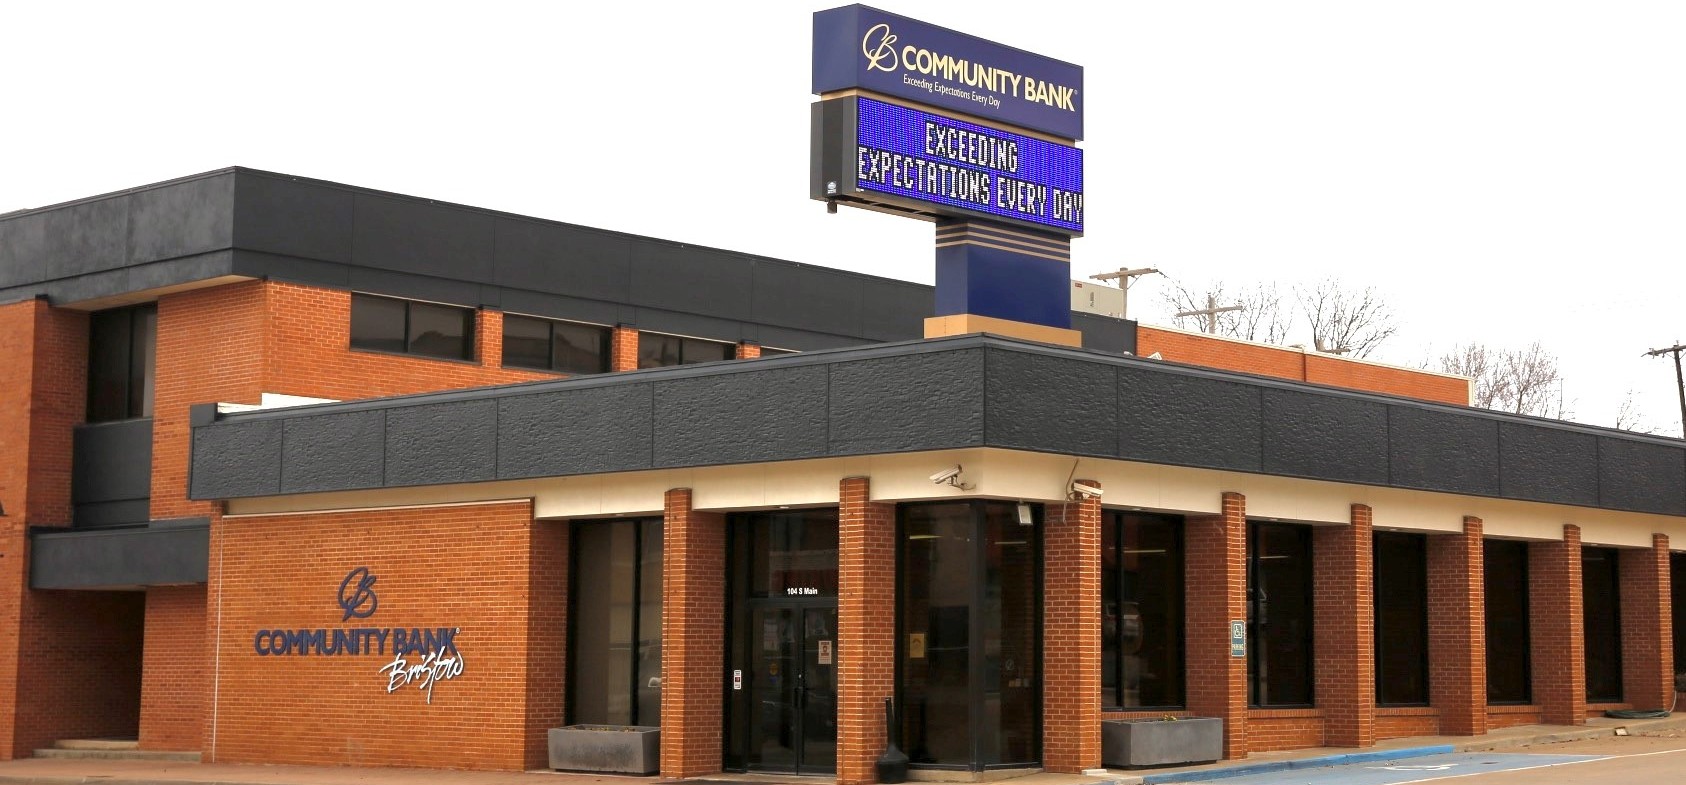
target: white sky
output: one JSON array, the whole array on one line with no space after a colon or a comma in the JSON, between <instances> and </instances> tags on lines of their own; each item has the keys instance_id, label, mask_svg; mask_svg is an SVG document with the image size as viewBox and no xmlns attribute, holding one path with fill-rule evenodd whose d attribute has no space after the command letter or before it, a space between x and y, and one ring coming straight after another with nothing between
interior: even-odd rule
<instances>
[{"instance_id":1,"label":"white sky","mask_svg":"<svg viewBox=\"0 0 1686 785\"><path fill-rule=\"evenodd\" d=\"M1123 266L1154 266L1184 281L1275 282L1283 289L1328 275L1382 290L1402 327L1374 358L1412 366L1462 340L1516 348L1538 339L1560 358L1573 419L1609 426L1629 389L1650 428L1680 433L1672 364L1642 353L1686 337L1686 2L1302 1L1076 3L880 0L870 5L1085 66L1087 236L1074 242L1073 278ZM0 3L0 212L39 206L235 164L927 283L933 279L932 225L853 209L831 215L807 197L811 13L842 1L474 3ZM1164 278L1147 278L1132 291L1132 316L1164 323Z\"/></svg>"}]
</instances>

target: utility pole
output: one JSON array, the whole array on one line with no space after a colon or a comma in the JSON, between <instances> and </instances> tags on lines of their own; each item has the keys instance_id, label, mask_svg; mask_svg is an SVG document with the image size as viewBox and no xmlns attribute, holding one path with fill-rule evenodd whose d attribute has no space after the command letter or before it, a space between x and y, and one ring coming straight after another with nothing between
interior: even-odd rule
<instances>
[{"instance_id":1,"label":"utility pole","mask_svg":"<svg viewBox=\"0 0 1686 785\"><path fill-rule=\"evenodd\" d=\"M1134 278L1150 274L1157 274L1161 272L1155 268L1121 268L1115 272L1096 274L1089 277L1094 280L1105 281L1115 280L1119 281L1118 287L1123 293L1123 302L1121 306L1120 318L1127 318L1128 290L1135 283Z\"/></svg>"},{"instance_id":2,"label":"utility pole","mask_svg":"<svg viewBox=\"0 0 1686 785\"><path fill-rule=\"evenodd\" d=\"M1195 316L1205 316L1207 324L1206 333L1215 334L1217 315L1222 312L1237 311L1243 310L1244 306L1240 305L1218 307L1214 295L1209 294L1207 307L1203 309L1197 309L1179 312L1175 314L1176 318Z\"/></svg>"},{"instance_id":3,"label":"utility pole","mask_svg":"<svg viewBox=\"0 0 1686 785\"><path fill-rule=\"evenodd\" d=\"M1646 356L1656 357L1665 354L1672 354L1676 371L1677 381L1677 387L1679 391L1683 433L1686 437L1686 378L1682 374L1682 367L1681 352L1686 350L1686 345L1678 343L1668 348L1656 349L1646 352Z\"/></svg>"}]
</instances>

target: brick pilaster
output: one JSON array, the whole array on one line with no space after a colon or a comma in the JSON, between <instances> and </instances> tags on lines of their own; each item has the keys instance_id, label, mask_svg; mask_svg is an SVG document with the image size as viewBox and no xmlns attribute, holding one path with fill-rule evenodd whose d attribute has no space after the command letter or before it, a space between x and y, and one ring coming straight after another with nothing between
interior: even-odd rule
<instances>
[{"instance_id":1,"label":"brick pilaster","mask_svg":"<svg viewBox=\"0 0 1686 785\"><path fill-rule=\"evenodd\" d=\"M1430 700L1439 713L1439 733L1447 735L1481 735L1488 731L1486 671L1483 520L1476 517L1464 517L1462 535L1430 535L1427 540Z\"/></svg>"},{"instance_id":2,"label":"brick pilaster","mask_svg":"<svg viewBox=\"0 0 1686 785\"><path fill-rule=\"evenodd\" d=\"M637 370L638 364L639 332L634 326L620 325L614 328L611 337L611 372Z\"/></svg>"},{"instance_id":3,"label":"brick pilaster","mask_svg":"<svg viewBox=\"0 0 1686 785\"><path fill-rule=\"evenodd\" d=\"M1365 504L1352 504L1350 525L1313 528L1314 592L1314 666L1316 677L1315 700L1325 717L1325 745L1334 746L1368 747L1375 743L1375 694L1372 509Z\"/></svg>"},{"instance_id":4,"label":"brick pilaster","mask_svg":"<svg viewBox=\"0 0 1686 785\"><path fill-rule=\"evenodd\" d=\"M837 745L837 784L854 785L876 782L875 761L887 748L883 699L894 696L894 630L896 542L894 505L870 501L870 481L864 477L849 477L840 482L839 551Z\"/></svg>"},{"instance_id":5,"label":"brick pilaster","mask_svg":"<svg viewBox=\"0 0 1686 785\"><path fill-rule=\"evenodd\" d=\"M725 543L726 528L723 514L694 512L691 489L669 489L664 500L663 607L662 634L663 680L661 700L662 727L661 776L672 779L717 773L722 770L724 665Z\"/></svg>"},{"instance_id":6,"label":"brick pilaster","mask_svg":"<svg viewBox=\"0 0 1686 785\"><path fill-rule=\"evenodd\" d=\"M735 359L755 359L761 357L761 346L757 342L739 342L736 346Z\"/></svg>"},{"instance_id":7,"label":"brick pilaster","mask_svg":"<svg viewBox=\"0 0 1686 785\"><path fill-rule=\"evenodd\" d=\"M1581 574L1580 528L1566 523L1562 541L1529 543L1529 591L1533 697L1542 710L1542 721L1549 724L1576 725L1585 723L1586 687Z\"/></svg>"},{"instance_id":8,"label":"brick pilaster","mask_svg":"<svg viewBox=\"0 0 1686 785\"><path fill-rule=\"evenodd\" d=\"M1246 520L1245 497L1237 493L1224 493L1222 514L1187 518L1186 527L1186 676L1188 709L1192 715L1224 719L1224 756L1228 759L1246 757L1248 750L1246 719L1247 705L1247 660L1242 657L1232 657L1229 645L1231 620L1246 620Z\"/></svg>"},{"instance_id":9,"label":"brick pilaster","mask_svg":"<svg viewBox=\"0 0 1686 785\"><path fill-rule=\"evenodd\" d=\"M1043 720L1043 768L1049 772L1076 773L1100 766L1100 671L1101 647L1100 572L1101 506L1098 498L1087 497L1079 501L1047 506L1044 527L1044 634L1047 641L1055 643L1044 647ZM1079 479L1082 484L1099 488L1099 482Z\"/></svg>"},{"instance_id":10,"label":"brick pilaster","mask_svg":"<svg viewBox=\"0 0 1686 785\"><path fill-rule=\"evenodd\" d=\"M475 333L475 359L480 365L490 368L498 368L502 366L503 322L503 312L495 309L482 308L476 313L477 323Z\"/></svg>"},{"instance_id":11,"label":"brick pilaster","mask_svg":"<svg viewBox=\"0 0 1686 785\"><path fill-rule=\"evenodd\" d=\"M0 629L8 631L0 637L0 760L25 756L64 729L85 727L85 706L64 699L99 691L107 675L100 672L103 662L80 662L70 646L88 645L101 622L88 613L80 598L29 590L28 527L68 525L72 520L71 481L73 430L84 419L86 388L88 314L50 307L44 298L0 305L0 417L0 502L7 515L0 519ZM109 699L116 705L126 699L119 687Z\"/></svg>"},{"instance_id":12,"label":"brick pilaster","mask_svg":"<svg viewBox=\"0 0 1686 785\"><path fill-rule=\"evenodd\" d=\"M1624 697L1637 709L1667 709L1673 697L1672 624L1669 540L1667 534L1654 533L1650 550L1619 550L1620 602Z\"/></svg>"}]
</instances>

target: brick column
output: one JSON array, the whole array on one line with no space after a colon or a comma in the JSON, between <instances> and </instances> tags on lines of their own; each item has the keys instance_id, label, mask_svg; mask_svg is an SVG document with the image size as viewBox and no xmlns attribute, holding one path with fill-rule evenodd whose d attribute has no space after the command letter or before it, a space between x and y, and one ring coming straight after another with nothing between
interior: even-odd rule
<instances>
[{"instance_id":1,"label":"brick column","mask_svg":"<svg viewBox=\"0 0 1686 785\"><path fill-rule=\"evenodd\" d=\"M477 311L477 327L475 337L475 359L482 367L495 368L502 368L503 324L503 312L495 309L482 308Z\"/></svg>"},{"instance_id":2,"label":"brick column","mask_svg":"<svg viewBox=\"0 0 1686 785\"><path fill-rule=\"evenodd\" d=\"M1476 517L1464 517L1462 535L1432 535L1427 539L1430 701L1439 712L1439 733L1446 735L1481 735L1488 731L1486 679L1483 521Z\"/></svg>"},{"instance_id":3,"label":"brick column","mask_svg":"<svg viewBox=\"0 0 1686 785\"><path fill-rule=\"evenodd\" d=\"M1248 698L1247 660L1230 654L1230 621L1246 619L1246 524L1245 497L1237 493L1224 493L1221 515L1188 517L1185 530L1186 567L1186 687L1188 708L1192 715L1224 719L1224 758L1229 759L1245 757L1248 751L1246 716Z\"/></svg>"},{"instance_id":4,"label":"brick column","mask_svg":"<svg viewBox=\"0 0 1686 785\"><path fill-rule=\"evenodd\" d=\"M761 347L757 342L739 342L736 346L735 359L755 359L761 357Z\"/></svg>"},{"instance_id":5,"label":"brick column","mask_svg":"<svg viewBox=\"0 0 1686 785\"><path fill-rule=\"evenodd\" d=\"M662 654L663 660L661 776L671 779L717 773L722 770L725 670L725 524L723 514L694 512L691 489L669 489L664 499L664 520Z\"/></svg>"},{"instance_id":6,"label":"brick column","mask_svg":"<svg viewBox=\"0 0 1686 785\"><path fill-rule=\"evenodd\" d=\"M1623 677L1625 700L1638 709L1667 709L1673 697L1671 590L1669 540L1667 534L1652 534L1652 547L1647 550L1619 550L1620 601Z\"/></svg>"},{"instance_id":7,"label":"brick column","mask_svg":"<svg viewBox=\"0 0 1686 785\"><path fill-rule=\"evenodd\" d=\"M615 372L635 370L638 368L638 359L639 333L635 327L628 325L617 325L613 330L611 337L611 371Z\"/></svg>"},{"instance_id":8,"label":"brick column","mask_svg":"<svg viewBox=\"0 0 1686 785\"><path fill-rule=\"evenodd\" d=\"M68 526L72 517L71 484L73 430L83 420L85 412L88 314L50 307L44 298L0 305L0 437L0 502L7 515L0 519L0 628L7 632L0 636L0 761L28 755L85 714L68 708L63 698L89 696L88 704L97 706L104 677L98 662L79 663L64 649L100 622L86 615L72 592L33 592L29 588L28 526Z\"/></svg>"},{"instance_id":9,"label":"brick column","mask_svg":"<svg viewBox=\"0 0 1686 785\"><path fill-rule=\"evenodd\" d=\"M864 477L849 477L840 482L839 547L837 746L837 785L855 785L876 782L875 761L887 749L883 700L894 695L896 582L895 506L890 504L870 502L870 481Z\"/></svg>"},{"instance_id":10,"label":"brick column","mask_svg":"<svg viewBox=\"0 0 1686 785\"><path fill-rule=\"evenodd\" d=\"M1317 527L1313 528L1314 590L1314 638L1315 700L1325 717L1325 744L1332 746L1371 747L1375 742L1375 694L1372 509L1365 504L1351 505L1351 524L1339 527Z\"/></svg>"},{"instance_id":11,"label":"brick column","mask_svg":"<svg viewBox=\"0 0 1686 785\"><path fill-rule=\"evenodd\" d=\"M1566 523L1563 541L1529 543L1529 591L1533 697L1542 710L1542 721L1549 724L1577 725L1585 723L1586 690L1581 575L1580 528Z\"/></svg>"},{"instance_id":12,"label":"brick column","mask_svg":"<svg viewBox=\"0 0 1686 785\"><path fill-rule=\"evenodd\" d=\"M1100 673L1101 643L1100 574L1101 506L1098 498L1087 497L1079 501L1047 506L1044 527L1044 639L1052 644L1044 646L1043 719L1043 768L1048 772L1077 773L1100 766ZM1078 479L1078 483L1099 488L1099 482Z\"/></svg>"}]
</instances>

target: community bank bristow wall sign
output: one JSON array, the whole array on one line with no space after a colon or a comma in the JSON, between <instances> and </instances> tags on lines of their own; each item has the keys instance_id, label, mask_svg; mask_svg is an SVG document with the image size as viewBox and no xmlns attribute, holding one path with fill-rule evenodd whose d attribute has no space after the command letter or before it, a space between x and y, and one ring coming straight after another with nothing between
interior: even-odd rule
<instances>
[{"instance_id":1,"label":"community bank bristow wall sign","mask_svg":"<svg viewBox=\"0 0 1686 785\"><path fill-rule=\"evenodd\" d=\"M375 671L389 694L409 685L421 689L430 705L436 683L455 679L464 674L464 659L456 644L462 629L454 627L437 628L350 626L351 620L372 618L380 604L375 590L376 576L366 567L357 567L349 572L340 584L337 599L346 626L331 628L279 628L258 630L252 639L256 654L265 657L311 657L358 656L388 658Z\"/></svg>"}]
</instances>

